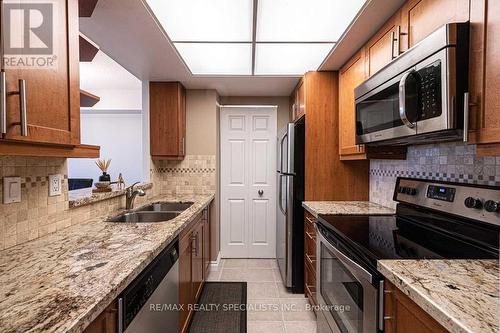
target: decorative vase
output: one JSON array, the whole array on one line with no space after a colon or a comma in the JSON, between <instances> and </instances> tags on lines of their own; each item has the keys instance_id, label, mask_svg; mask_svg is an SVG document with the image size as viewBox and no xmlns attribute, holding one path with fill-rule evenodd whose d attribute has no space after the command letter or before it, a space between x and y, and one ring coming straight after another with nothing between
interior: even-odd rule
<instances>
[{"instance_id":1,"label":"decorative vase","mask_svg":"<svg viewBox=\"0 0 500 333\"><path fill-rule=\"evenodd\" d=\"M105 182L107 181L109 182L111 180L110 175L105 172L103 172L103 174L99 177L99 181L101 182Z\"/></svg>"}]
</instances>

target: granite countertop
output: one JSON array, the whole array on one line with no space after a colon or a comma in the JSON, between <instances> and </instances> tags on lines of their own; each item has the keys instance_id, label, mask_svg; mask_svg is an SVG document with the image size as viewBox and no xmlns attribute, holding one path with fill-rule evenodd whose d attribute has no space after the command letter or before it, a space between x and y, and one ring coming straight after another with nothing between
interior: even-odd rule
<instances>
[{"instance_id":1,"label":"granite countertop","mask_svg":"<svg viewBox=\"0 0 500 333\"><path fill-rule=\"evenodd\" d=\"M366 201L304 201L302 204L303 207L316 217L319 215L391 215L395 214L395 210L391 208L385 207L378 204Z\"/></svg>"},{"instance_id":2,"label":"granite countertop","mask_svg":"<svg viewBox=\"0 0 500 333\"><path fill-rule=\"evenodd\" d=\"M494 333L499 332L500 309L499 264L497 260L382 260L378 261L378 270L404 293L450 332L489 332Z\"/></svg>"},{"instance_id":3,"label":"granite countertop","mask_svg":"<svg viewBox=\"0 0 500 333\"><path fill-rule=\"evenodd\" d=\"M69 208L74 208L113 198L118 196L125 195L126 189L122 189L118 188L114 185L112 185L113 190L111 192L93 193L91 188L86 188L77 190L73 190L68 192L69 204ZM142 183L135 186L135 188L144 190L152 188L153 184L151 183Z\"/></svg>"},{"instance_id":4,"label":"granite countertop","mask_svg":"<svg viewBox=\"0 0 500 333\"><path fill-rule=\"evenodd\" d=\"M193 205L176 218L167 222L153 223L109 223L100 218L67 228L53 234L4 250L0 252L0 332L80 332L102 312L124 289L214 198L212 195L155 197L151 202L163 200L174 201L194 201Z\"/></svg>"}]
</instances>

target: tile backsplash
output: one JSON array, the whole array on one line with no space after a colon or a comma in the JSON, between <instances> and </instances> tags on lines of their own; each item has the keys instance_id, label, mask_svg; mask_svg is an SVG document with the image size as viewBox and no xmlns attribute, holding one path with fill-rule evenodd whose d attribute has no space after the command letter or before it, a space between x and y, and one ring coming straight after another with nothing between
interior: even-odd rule
<instances>
[{"instance_id":1,"label":"tile backsplash","mask_svg":"<svg viewBox=\"0 0 500 333\"><path fill-rule=\"evenodd\" d=\"M172 195L177 194L181 195L214 193L216 189L216 155L187 155L183 160L179 161L171 160L157 161L153 161L151 172L151 180L159 190L161 195Z\"/></svg>"},{"instance_id":2,"label":"tile backsplash","mask_svg":"<svg viewBox=\"0 0 500 333\"><path fill-rule=\"evenodd\" d=\"M500 157L476 157L476 145L467 145L463 143L440 143L438 144L408 147L407 160L370 160L370 200L385 206L392 207L396 205L392 198L397 177L421 178L437 180L493 185L500 186Z\"/></svg>"},{"instance_id":3,"label":"tile backsplash","mask_svg":"<svg viewBox=\"0 0 500 333\"><path fill-rule=\"evenodd\" d=\"M79 223L84 223L90 219L98 217L112 215L123 209L125 205L124 195L118 197L71 209L69 207L67 169L67 161L63 158L15 157L7 156L0 156L0 250L5 249L26 242ZM21 195L22 201L19 203L3 204L3 177L21 176ZM48 177L52 174L63 174L62 187L62 195L50 197L48 195ZM155 195L152 189L146 191L146 196L137 198L136 205L137 205Z\"/></svg>"}]
</instances>

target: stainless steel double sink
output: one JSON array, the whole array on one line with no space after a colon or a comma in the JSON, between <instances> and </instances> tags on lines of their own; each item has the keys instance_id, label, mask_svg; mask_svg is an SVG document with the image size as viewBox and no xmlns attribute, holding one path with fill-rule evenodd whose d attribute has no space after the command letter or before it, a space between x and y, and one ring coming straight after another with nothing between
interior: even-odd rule
<instances>
[{"instance_id":1,"label":"stainless steel double sink","mask_svg":"<svg viewBox=\"0 0 500 333\"><path fill-rule=\"evenodd\" d=\"M157 202L145 206L131 212L126 212L110 218L105 221L110 222L140 223L163 222L173 219L179 215L184 211L193 205L193 202Z\"/></svg>"}]
</instances>

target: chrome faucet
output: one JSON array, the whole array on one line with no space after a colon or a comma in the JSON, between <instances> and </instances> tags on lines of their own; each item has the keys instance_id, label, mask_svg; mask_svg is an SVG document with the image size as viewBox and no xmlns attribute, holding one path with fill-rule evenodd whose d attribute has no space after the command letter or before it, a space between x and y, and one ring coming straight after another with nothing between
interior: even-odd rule
<instances>
[{"instance_id":1,"label":"chrome faucet","mask_svg":"<svg viewBox=\"0 0 500 333\"><path fill-rule=\"evenodd\" d=\"M138 189L134 190L134 186L140 183L138 182L137 182L126 188L126 210L130 210L133 209L134 202L135 198L137 195L142 196L146 195L145 194L144 190L140 189Z\"/></svg>"}]
</instances>

